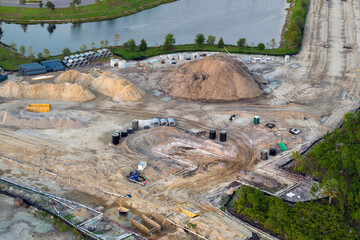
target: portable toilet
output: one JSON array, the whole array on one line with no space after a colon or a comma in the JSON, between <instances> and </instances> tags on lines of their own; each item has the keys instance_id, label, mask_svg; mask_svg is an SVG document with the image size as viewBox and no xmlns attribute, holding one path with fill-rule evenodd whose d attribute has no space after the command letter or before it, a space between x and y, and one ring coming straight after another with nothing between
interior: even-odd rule
<instances>
[{"instance_id":1,"label":"portable toilet","mask_svg":"<svg viewBox=\"0 0 360 240\"><path fill-rule=\"evenodd\" d=\"M118 66L120 69L127 68L127 64L125 60L122 60L118 62Z\"/></svg>"},{"instance_id":2,"label":"portable toilet","mask_svg":"<svg viewBox=\"0 0 360 240\"><path fill-rule=\"evenodd\" d=\"M290 56L289 55L285 55L284 61L286 62L290 62Z\"/></svg>"},{"instance_id":3,"label":"portable toilet","mask_svg":"<svg viewBox=\"0 0 360 240\"><path fill-rule=\"evenodd\" d=\"M144 170L147 166L147 162L142 162L138 164L138 171L142 171L140 172L144 171Z\"/></svg>"}]
</instances>

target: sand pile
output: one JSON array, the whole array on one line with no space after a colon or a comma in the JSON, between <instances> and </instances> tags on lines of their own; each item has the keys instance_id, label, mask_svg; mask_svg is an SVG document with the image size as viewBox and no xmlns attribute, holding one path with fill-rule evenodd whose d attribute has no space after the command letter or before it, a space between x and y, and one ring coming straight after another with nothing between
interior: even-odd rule
<instances>
[{"instance_id":1,"label":"sand pile","mask_svg":"<svg viewBox=\"0 0 360 240\"><path fill-rule=\"evenodd\" d=\"M41 129L64 128L82 128L85 124L81 121L69 118L46 117L38 117L26 116L22 114L16 115L6 112L2 111L0 114L0 125L3 126L22 128L32 128Z\"/></svg>"},{"instance_id":2,"label":"sand pile","mask_svg":"<svg viewBox=\"0 0 360 240\"><path fill-rule=\"evenodd\" d=\"M95 95L88 90L82 86L78 84L62 84L40 83L31 85L26 82L23 83L19 82L13 82L9 81L0 87L0 96L8 98L28 98L51 99L57 100L78 101L88 101L94 99Z\"/></svg>"},{"instance_id":3,"label":"sand pile","mask_svg":"<svg viewBox=\"0 0 360 240\"><path fill-rule=\"evenodd\" d=\"M112 97L114 101L141 101L145 93L144 91L129 81L123 78L119 77L111 72L107 71L102 73L97 69L91 69L88 74L77 72L79 71L71 70L67 71L59 76L55 81L57 83L77 83L82 85L82 86L90 88L103 94Z\"/></svg>"},{"instance_id":4,"label":"sand pile","mask_svg":"<svg viewBox=\"0 0 360 240\"><path fill-rule=\"evenodd\" d=\"M223 54L211 56L194 62L187 63L177 67L160 81L161 89L172 97L182 98L192 100L225 101L247 99L252 99L261 95L262 91L250 74L246 71L241 63L234 59L230 58Z\"/></svg>"}]
</instances>

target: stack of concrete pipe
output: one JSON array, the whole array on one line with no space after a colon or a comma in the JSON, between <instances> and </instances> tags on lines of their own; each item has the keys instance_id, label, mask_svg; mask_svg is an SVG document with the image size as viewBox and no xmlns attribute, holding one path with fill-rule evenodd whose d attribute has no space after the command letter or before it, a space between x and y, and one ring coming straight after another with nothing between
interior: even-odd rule
<instances>
[{"instance_id":1,"label":"stack of concrete pipe","mask_svg":"<svg viewBox=\"0 0 360 240\"><path fill-rule=\"evenodd\" d=\"M75 68L80 66L84 66L88 64L89 64L89 60L78 54L74 55L64 57L63 63L69 68Z\"/></svg>"},{"instance_id":2,"label":"stack of concrete pipe","mask_svg":"<svg viewBox=\"0 0 360 240\"><path fill-rule=\"evenodd\" d=\"M164 118L160 119L159 118L156 118L152 119L152 124L155 126L169 126L174 127L176 124L175 120L172 118L166 118L168 119Z\"/></svg>"},{"instance_id":3,"label":"stack of concrete pipe","mask_svg":"<svg viewBox=\"0 0 360 240\"><path fill-rule=\"evenodd\" d=\"M100 58L109 57L107 56L111 56L114 54L108 49L100 49L102 50L98 50L97 53L100 54Z\"/></svg>"},{"instance_id":4,"label":"stack of concrete pipe","mask_svg":"<svg viewBox=\"0 0 360 240\"><path fill-rule=\"evenodd\" d=\"M90 61L95 60L113 55L113 54L110 50L106 49L102 49L95 52L91 51L79 54L67 56L64 57L63 64L67 66L69 68L74 68L82 66L88 65Z\"/></svg>"}]
</instances>

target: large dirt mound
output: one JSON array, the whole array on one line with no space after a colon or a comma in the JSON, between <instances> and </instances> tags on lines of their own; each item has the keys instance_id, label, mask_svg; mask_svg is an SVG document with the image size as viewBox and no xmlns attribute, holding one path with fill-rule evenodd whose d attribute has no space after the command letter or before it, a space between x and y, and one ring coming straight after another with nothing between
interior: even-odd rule
<instances>
[{"instance_id":1,"label":"large dirt mound","mask_svg":"<svg viewBox=\"0 0 360 240\"><path fill-rule=\"evenodd\" d=\"M96 69L91 69L88 74L77 72L79 71L71 70L67 71L59 76L54 82L61 83L65 82L70 83L76 83L80 84L85 87L88 87L105 95L112 97L114 101L141 101L145 93L144 91L129 81L123 78L119 77L112 73L108 71L102 73Z\"/></svg>"},{"instance_id":2,"label":"large dirt mound","mask_svg":"<svg viewBox=\"0 0 360 240\"><path fill-rule=\"evenodd\" d=\"M263 93L259 86L239 61L230 58L223 54L217 54L219 55L210 56L194 62L187 63L177 67L163 78L160 83L162 90L169 94L171 97L175 97L193 100L222 101L227 101L247 99L252 99L257 97Z\"/></svg>"},{"instance_id":3,"label":"large dirt mound","mask_svg":"<svg viewBox=\"0 0 360 240\"><path fill-rule=\"evenodd\" d=\"M0 87L0 96L2 97L19 99L20 98L27 98L50 99L58 100L77 101L88 101L94 99L95 95L88 90L82 86L78 84L62 84L40 83L32 85L25 83L15 82L9 81Z\"/></svg>"}]
</instances>

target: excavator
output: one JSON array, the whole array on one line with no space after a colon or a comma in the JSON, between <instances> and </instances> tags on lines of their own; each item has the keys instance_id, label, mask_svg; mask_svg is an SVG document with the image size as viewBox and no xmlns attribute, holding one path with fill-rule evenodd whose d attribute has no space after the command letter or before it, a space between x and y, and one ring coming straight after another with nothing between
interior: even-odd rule
<instances>
[{"instance_id":1,"label":"excavator","mask_svg":"<svg viewBox=\"0 0 360 240\"><path fill-rule=\"evenodd\" d=\"M145 176L142 174L137 170L132 170L134 171L131 171L129 176L127 177L129 181L140 183L144 185L149 181L146 176Z\"/></svg>"}]
</instances>

